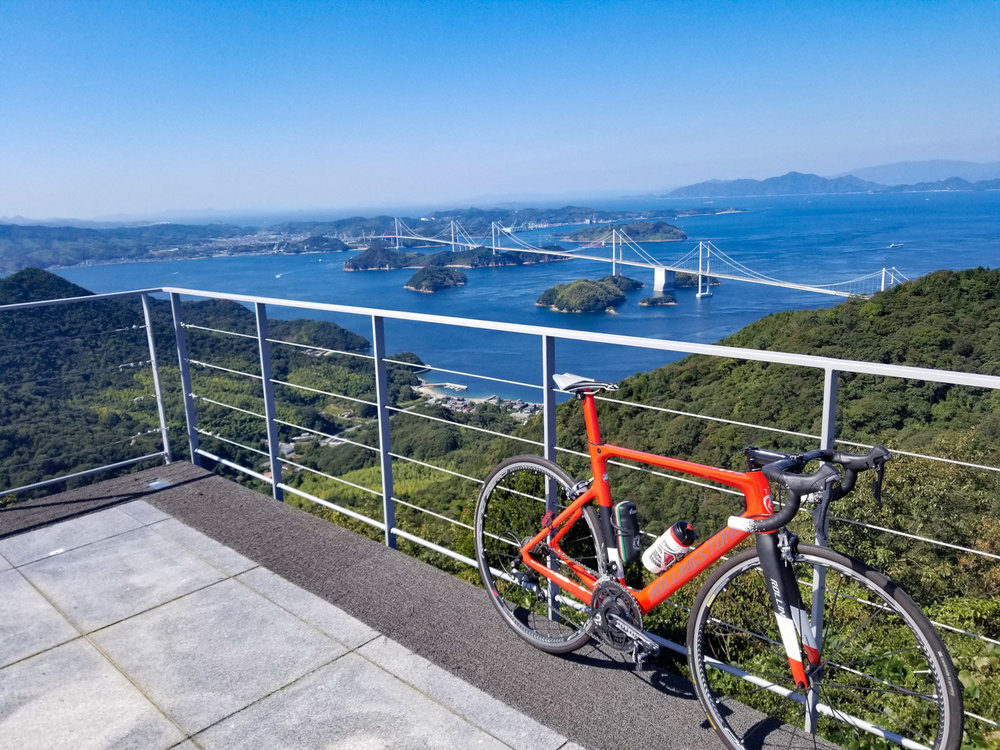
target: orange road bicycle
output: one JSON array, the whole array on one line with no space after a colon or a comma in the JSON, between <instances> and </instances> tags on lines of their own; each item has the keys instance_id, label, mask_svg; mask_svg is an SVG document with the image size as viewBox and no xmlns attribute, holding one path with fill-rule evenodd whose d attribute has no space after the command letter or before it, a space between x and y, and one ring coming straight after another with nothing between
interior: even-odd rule
<instances>
[{"instance_id":1,"label":"orange road bicycle","mask_svg":"<svg viewBox=\"0 0 1000 750\"><path fill-rule=\"evenodd\" d=\"M874 471L873 489L878 496L888 451L880 446L863 455L821 450L792 455L748 447L746 472L731 471L607 444L601 438L594 395L618 386L566 374L553 377L558 387L580 399L584 412L593 478L580 483L553 462L534 456L518 456L500 463L486 479L478 499L475 521L476 554L481 577L504 621L523 639L547 653L569 653L593 639L632 656L639 667L659 652L660 640L643 630L641 618L753 534L756 546L725 560L705 581L694 600L687 629L687 654L691 680L713 727L728 748L862 747L959 748L963 730L963 702L953 663L934 628L912 599L887 577L862 562L824 547L801 543L785 528L805 498L811 503L818 536L824 540L829 503L850 494L861 471ZM741 491L746 509L639 590L628 585L607 470L610 459L622 459L706 479ZM773 508L769 480L782 488L787 498L778 511ZM812 460L821 462L818 471L801 473Z\"/></svg>"}]
</instances>

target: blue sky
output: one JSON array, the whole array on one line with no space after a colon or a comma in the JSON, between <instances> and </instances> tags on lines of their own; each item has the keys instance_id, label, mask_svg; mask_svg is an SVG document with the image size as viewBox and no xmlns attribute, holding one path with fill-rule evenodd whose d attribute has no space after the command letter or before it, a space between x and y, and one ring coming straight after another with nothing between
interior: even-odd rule
<instances>
[{"instance_id":1,"label":"blue sky","mask_svg":"<svg viewBox=\"0 0 1000 750\"><path fill-rule=\"evenodd\" d=\"M1000 161L1000 2L331 2L229 2L0 0L0 216L95 218L176 210L291 210L413 205L460 206L497 200L551 198L656 191L710 178L765 177L795 170L828 174L895 161L930 159Z\"/></svg>"}]
</instances>

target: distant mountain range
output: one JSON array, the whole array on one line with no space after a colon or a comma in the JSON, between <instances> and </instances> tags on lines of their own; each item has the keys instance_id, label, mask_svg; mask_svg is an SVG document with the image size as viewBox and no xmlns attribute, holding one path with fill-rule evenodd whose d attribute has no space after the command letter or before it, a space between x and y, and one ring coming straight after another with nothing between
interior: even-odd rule
<instances>
[{"instance_id":1,"label":"distant mountain range","mask_svg":"<svg viewBox=\"0 0 1000 750\"><path fill-rule=\"evenodd\" d=\"M942 181L955 177L974 183L1000 178L1000 162L982 163L952 160L927 160L925 161L908 161L851 170L833 177L852 175L861 179L885 185L902 185Z\"/></svg>"},{"instance_id":2,"label":"distant mountain range","mask_svg":"<svg viewBox=\"0 0 1000 750\"><path fill-rule=\"evenodd\" d=\"M935 161L931 162L908 162L856 170L856 174L829 177L795 172L762 180L748 179L706 181L679 188L667 193L666 197L679 198L736 197L825 194L921 192L932 191L972 191L1000 189L1000 163L980 164L965 162ZM915 181L901 184L894 181L903 175L910 175ZM877 182L870 178L876 176L889 182ZM940 177L949 170L955 170L951 175Z\"/></svg>"}]
</instances>

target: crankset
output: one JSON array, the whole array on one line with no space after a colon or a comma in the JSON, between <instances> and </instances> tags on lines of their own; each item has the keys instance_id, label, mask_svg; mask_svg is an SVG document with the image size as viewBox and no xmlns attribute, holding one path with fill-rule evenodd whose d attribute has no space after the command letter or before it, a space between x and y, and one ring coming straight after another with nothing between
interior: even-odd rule
<instances>
[{"instance_id":1,"label":"crankset","mask_svg":"<svg viewBox=\"0 0 1000 750\"><path fill-rule=\"evenodd\" d=\"M659 645L645 634L642 628L641 612L635 599L625 587L610 578L599 581L593 592L591 606L592 635L602 643L620 652L631 652L632 659L641 670L648 659L657 655L660 649Z\"/></svg>"}]
</instances>

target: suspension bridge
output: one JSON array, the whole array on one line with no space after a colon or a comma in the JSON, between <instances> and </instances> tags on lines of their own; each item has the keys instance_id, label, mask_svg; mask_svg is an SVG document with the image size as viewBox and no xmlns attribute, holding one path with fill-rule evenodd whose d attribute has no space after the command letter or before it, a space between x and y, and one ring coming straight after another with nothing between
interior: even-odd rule
<instances>
[{"instance_id":1,"label":"suspension bridge","mask_svg":"<svg viewBox=\"0 0 1000 750\"><path fill-rule=\"evenodd\" d=\"M457 221L452 221L432 236L420 235L401 219L395 218L393 233L368 236L365 240L380 239L394 242L398 251L404 242L449 246L455 251L484 247L492 249L494 254L508 251L611 263L611 275L619 275L624 267L638 267L652 270L654 275L654 291L659 292L674 285L677 272L697 277L697 297L711 296L711 287L723 280L746 282L842 297L869 296L909 279L895 268L884 268L856 278L828 284L810 284L777 279L759 272L732 258L710 241L702 241L675 260L665 263L654 257L618 227L611 226L602 238L582 244L576 249L557 249L532 245L515 234L515 227L506 227L491 221L489 236L473 236ZM610 255L594 254L589 251L610 247Z\"/></svg>"}]
</instances>

